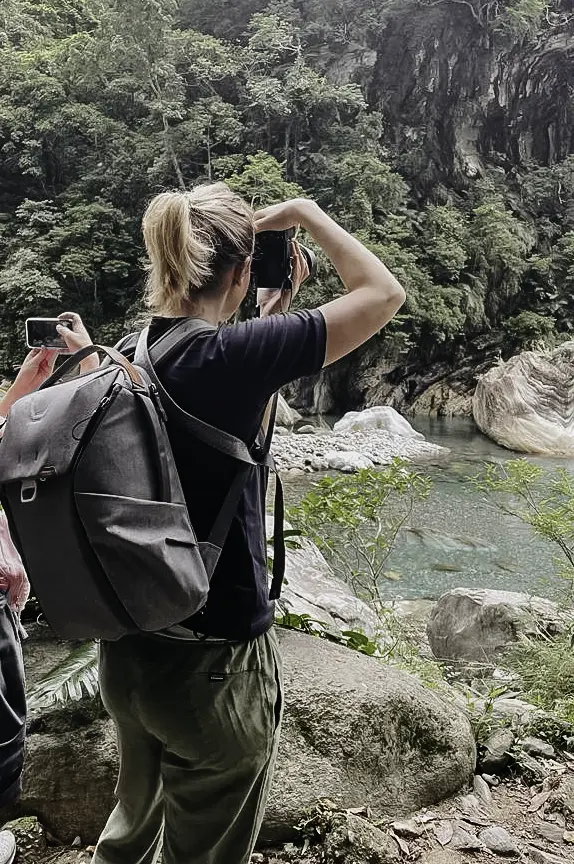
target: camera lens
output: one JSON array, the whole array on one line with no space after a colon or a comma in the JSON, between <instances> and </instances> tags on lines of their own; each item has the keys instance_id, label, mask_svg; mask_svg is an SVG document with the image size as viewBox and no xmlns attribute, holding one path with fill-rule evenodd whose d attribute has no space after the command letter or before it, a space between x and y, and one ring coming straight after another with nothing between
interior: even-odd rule
<instances>
[{"instance_id":1,"label":"camera lens","mask_svg":"<svg viewBox=\"0 0 574 864\"><path fill-rule=\"evenodd\" d=\"M307 264L309 271L309 275L308 279L312 279L315 278L317 271L317 257L313 251L306 246L300 245L300 250Z\"/></svg>"}]
</instances>

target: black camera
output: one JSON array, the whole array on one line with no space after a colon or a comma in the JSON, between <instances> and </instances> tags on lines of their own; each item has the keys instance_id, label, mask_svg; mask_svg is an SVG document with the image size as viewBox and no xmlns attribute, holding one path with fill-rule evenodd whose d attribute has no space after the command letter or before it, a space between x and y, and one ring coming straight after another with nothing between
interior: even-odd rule
<instances>
[{"instance_id":1,"label":"black camera","mask_svg":"<svg viewBox=\"0 0 574 864\"><path fill-rule=\"evenodd\" d=\"M296 234L295 228L282 231L265 231L256 235L255 249L251 268L252 278L252 284L257 288L263 289L288 291L292 289L292 252L291 243ZM314 278L317 271L317 259L315 254L311 249L299 244L300 251L306 261L309 271L309 278Z\"/></svg>"}]
</instances>

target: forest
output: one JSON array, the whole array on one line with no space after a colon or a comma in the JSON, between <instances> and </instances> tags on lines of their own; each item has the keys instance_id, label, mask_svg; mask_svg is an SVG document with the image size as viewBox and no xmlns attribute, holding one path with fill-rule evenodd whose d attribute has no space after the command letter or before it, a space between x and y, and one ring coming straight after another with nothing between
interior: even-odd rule
<instances>
[{"instance_id":1,"label":"forest","mask_svg":"<svg viewBox=\"0 0 574 864\"><path fill-rule=\"evenodd\" d=\"M422 365L438 357L453 357L475 338L495 335L507 351L567 338L574 316L574 118L563 119L560 146L514 148L497 113L485 111L478 167L462 166L447 115L462 115L454 84L473 67L484 69L484 58L538 57L545 39L571 35L571 2L447 0L288 0L284 2L199 0L1 0L0 19L0 371L8 375L24 353L23 320L29 316L48 316L68 308L80 312L100 342L114 343L139 317L143 278L141 218L147 199L159 190L222 179L258 206L296 195L310 196L363 241L402 279L409 300L384 338L412 364ZM438 71L422 83L417 77L422 61L412 48L438 25L469 45L461 74L435 57ZM342 290L326 262L321 260L318 279L301 294L302 305L318 303ZM565 92L573 93L574 59L569 48L552 60ZM389 107L405 104L420 87L419 126ZM410 43L397 49L397 68L382 73L386 51L408 27ZM556 96L542 88L537 110L543 112ZM448 73L453 84L440 94L441 82Z\"/></svg>"}]
</instances>

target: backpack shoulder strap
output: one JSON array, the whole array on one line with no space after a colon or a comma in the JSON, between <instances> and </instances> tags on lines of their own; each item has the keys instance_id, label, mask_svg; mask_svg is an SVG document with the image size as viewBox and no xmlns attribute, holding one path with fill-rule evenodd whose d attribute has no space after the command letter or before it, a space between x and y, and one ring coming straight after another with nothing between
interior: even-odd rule
<instances>
[{"instance_id":1,"label":"backpack shoulder strap","mask_svg":"<svg viewBox=\"0 0 574 864\"><path fill-rule=\"evenodd\" d=\"M266 435L263 440L250 449L243 441L205 422L183 410L172 398L162 384L154 368L166 362L186 339L203 333L216 331L216 327L201 319L183 319L175 324L148 349L149 328L145 328L137 339L134 355L134 363L142 366L151 378L167 415L205 444L243 463L236 475L208 538L208 543L220 548L224 545L251 467L264 465L274 471L276 476L274 518L274 541L273 572L270 599L279 599L285 568L284 515L284 505L282 484L270 453L278 401L278 394L273 397ZM124 341L131 347L132 335Z\"/></svg>"}]
</instances>

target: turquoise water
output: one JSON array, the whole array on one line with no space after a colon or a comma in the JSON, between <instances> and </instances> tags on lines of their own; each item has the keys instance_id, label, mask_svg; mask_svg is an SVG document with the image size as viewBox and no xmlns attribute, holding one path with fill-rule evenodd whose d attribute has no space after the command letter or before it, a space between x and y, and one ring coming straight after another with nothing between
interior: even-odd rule
<instances>
[{"instance_id":1,"label":"turquoise water","mask_svg":"<svg viewBox=\"0 0 574 864\"><path fill-rule=\"evenodd\" d=\"M505 461L517 455L499 447L481 434L470 420L415 418L413 425L430 441L449 448L450 455L425 469L434 482L429 500L415 505L408 530L403 531L388 562L388 569L401 576L399 581L384 581L382 593L390 598L436 597L445 591L458 586L474 586L527 592L558 598L564 584L555 577L552 561L554 551L551 545L534 534L531 529L512 517L504 514L471 487L465 478L477 474L484 461ZM287 498L292 502L300 498L313 482L313 476L288 479ZM548 468L565 467L574 472L574 460L538 459L532 460Z\"/></svg>"}]
</instances>

